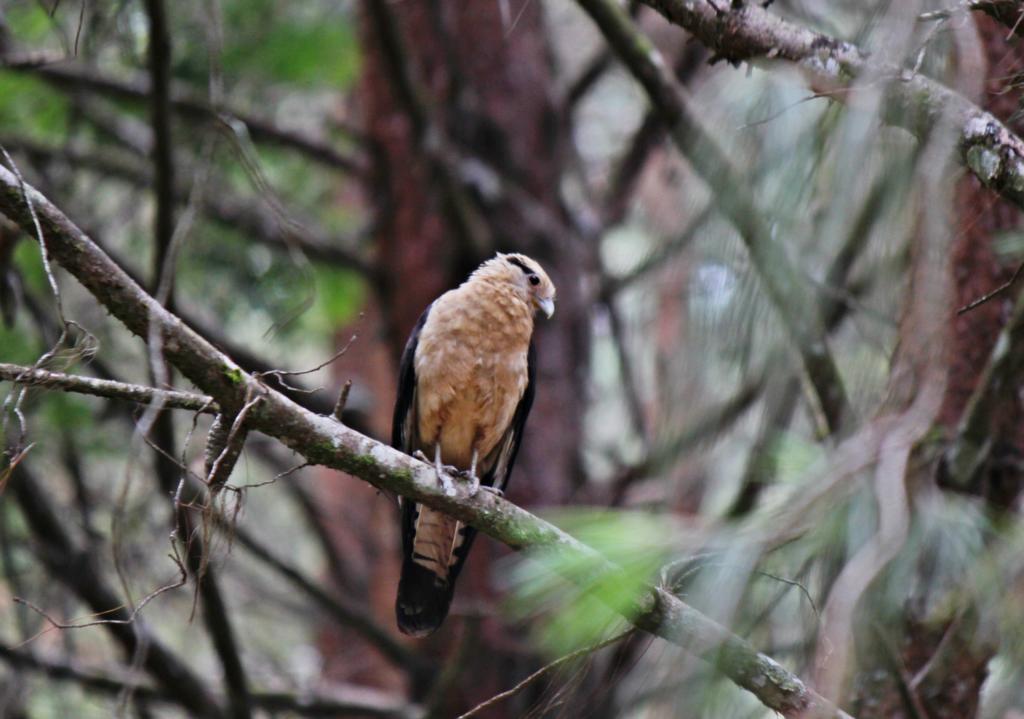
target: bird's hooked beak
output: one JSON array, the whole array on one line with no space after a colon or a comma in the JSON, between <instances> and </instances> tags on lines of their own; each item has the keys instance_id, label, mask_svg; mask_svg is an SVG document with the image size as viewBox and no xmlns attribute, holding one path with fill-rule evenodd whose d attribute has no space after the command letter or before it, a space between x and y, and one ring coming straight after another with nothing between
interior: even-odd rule
<instances>
[{"instance_id":1,"label":"bird's hooked beak","mask_svg":"<svg viewBox=\"0 0 1024 719\"><path fill-rule=\"evenodd\" d=\"M550 319L554 313L555 307L553 298L536 298L535 302L538 308L543 311L546 317Z\"/></svg>"}]
</instances>

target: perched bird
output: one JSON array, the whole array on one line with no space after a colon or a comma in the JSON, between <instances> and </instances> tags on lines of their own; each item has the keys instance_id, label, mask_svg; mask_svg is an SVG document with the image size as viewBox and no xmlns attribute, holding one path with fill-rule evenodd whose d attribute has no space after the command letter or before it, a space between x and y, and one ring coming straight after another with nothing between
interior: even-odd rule
<instances>
[{"instance_id":1,"label":"perched bird","mask_svg":"<svg viewBox=\"0 0 1024 719\"><path fill-rule=\"evenodd\" d=\"M448 466L473 483L474 490L482 488L501 493L507 485L535 393L532 337L535 311L540 310L550 317L554 312L555 288L541 266L522 254L499 254L478 267L462 285L440 296L424 311L409 338L402 356L392 433L393 447L433 462L445 491L453 490L446 472ZM396 603L397 626L405 634L424 637L440 627L449 610L455 583L475 536L476 531L439 511L402 499L403 562Z\"/></svg>"}]
</instances>

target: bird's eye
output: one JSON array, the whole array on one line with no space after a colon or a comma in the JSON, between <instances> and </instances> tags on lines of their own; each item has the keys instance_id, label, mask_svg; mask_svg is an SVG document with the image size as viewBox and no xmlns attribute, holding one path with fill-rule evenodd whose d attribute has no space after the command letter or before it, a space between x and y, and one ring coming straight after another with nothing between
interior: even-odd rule
<instances>
[{"instance_id":1,"label":"bird's eye","mask_svg":"<svg viewBox=\"0 0 1024 719\"><path fill-rule=\"evenodd\" d=\"M540 280L538 276L536 274L533 274L529 275L529 281L531 285L535 286L539 284L540 284Z\"/></svg>"}]
</instances>

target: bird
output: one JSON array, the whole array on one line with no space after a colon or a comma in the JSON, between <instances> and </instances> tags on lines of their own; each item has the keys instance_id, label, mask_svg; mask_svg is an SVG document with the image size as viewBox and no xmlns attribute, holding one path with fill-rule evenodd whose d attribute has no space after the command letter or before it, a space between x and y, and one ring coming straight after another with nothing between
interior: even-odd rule
<instances>
[{"instance_id":1,"label":"bird","mask_svg":"<svg viewBox=\"0 0 1024 719\"><path fill-rule=\"evenodd\" d=\"M423 312L410 335L401 358L392 429L392 447L434 464L440 486L449 496L455 492L450 473L470 482L471 495L482 489L501 495L507 486L535 394L535 352L532 338L536 313L552 317L557 290L538 262L520 253L499 253L479 266L461 285L441 295ZM425 637L439 628L448 614L457 578L467 557L477 531L441 512L402 497L401 504L402 564L395 609L399 631L415 637Z\"/></svg>"}]
</instances>

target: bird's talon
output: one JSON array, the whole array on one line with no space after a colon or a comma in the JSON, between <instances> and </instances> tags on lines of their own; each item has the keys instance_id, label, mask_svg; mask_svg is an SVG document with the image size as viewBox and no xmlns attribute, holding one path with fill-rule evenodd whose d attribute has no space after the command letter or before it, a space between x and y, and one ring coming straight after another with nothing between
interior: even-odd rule
<instances>
[{"instance_id":1,"label":"bird's talon","mask_svg":"<svg viewBox=\"0 0 1024 719\"><path fill-rule=\"evenodd\" d=\"M415 450L412 455L413 458L424 462L430 464L432 464L431 460L420 450Z\"/></svg>"},{"instance_id":2,"label":"bird's talon","mask_svg":"<svg viewBox=\"0 0 1024 719\"><path fill-rule=\"evenodd\" d=\"M504 492L501 488L494 487L487 485L480 485L479 490L488 492L498 497L504 497Z\"/></svg>"},{"instance_id":3,"label":"bird's talon","mask_svg":"<svg viewBox=\"0 0 1024 719\"><path fill-rule=\"evenodd\" d=\"M454 474L462 480L470 483L469 497L475 497L481 487L480 479L475 473L470 470L460 470Z\"/></svg>"}]
</instances>

